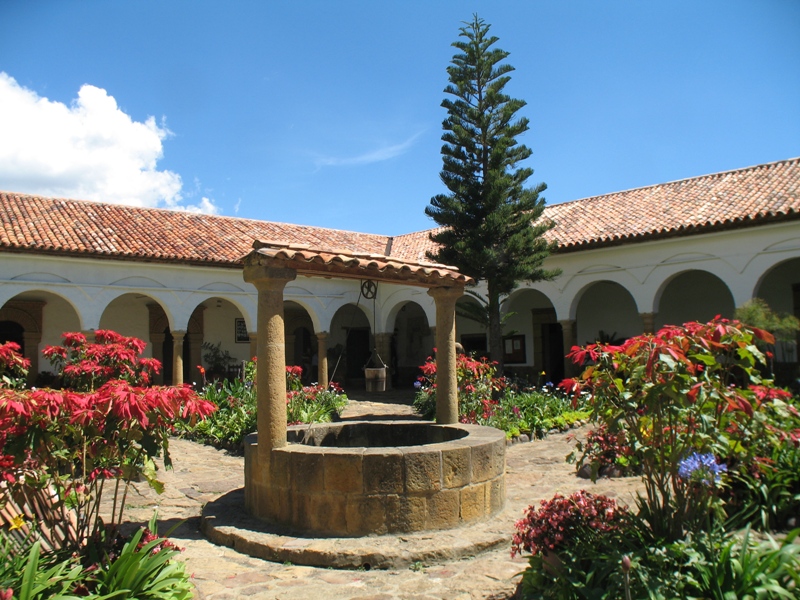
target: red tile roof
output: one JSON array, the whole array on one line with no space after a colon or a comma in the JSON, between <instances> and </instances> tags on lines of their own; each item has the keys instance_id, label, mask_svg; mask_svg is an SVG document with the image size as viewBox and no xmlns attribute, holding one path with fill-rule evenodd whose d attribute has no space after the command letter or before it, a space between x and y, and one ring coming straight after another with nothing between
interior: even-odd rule
<instances>
[{"instance_id":1,"label":"red tile roof","mask_svg":"<svg viewBox=\"0 0 800 600\"><path fill-rule=\"evenodd\" d=\"M255 239L275 239L309 244L319 247L343 247L360 252L382 254L386 252L387 240L386 236L279 223L156 209L149 209L76 200L56 199L0 192L0 248L29 252L53 252L72 255L154 261L176 261L185 263L240 267L242 257L250 251Z\"/></svg>"},{"instance_id":2,"label":"red tile roof","mask_svg":"<svg viewBox=\"0 0 800 600\"><path fill-rule=\"evenodd\" d=\"M462 274L456 268L432 263L400 260L383 255L354 252L348 249L312 248L307 245L260 241L254 241L253 250L245 259L245 264L253 265L262 264L262 257L270 263L277 260L279 264L304 274L364 279L372 279L426 286L449 285L455 284L460 285L474 283L473 279Z\"/></svg>"},{"instance_id":3,"label":"red tile roof","mask_svg":"<svg viewBox=\"0 0 800 600\"><path fill-rule=\"evenodd\" d=\"M767 164L645 187L548 206L543 216L556 222L556 227L547 235L558 242L559 251L580 250L601 245L612 245L668 236L685 235L713 230L741 227L775 221L800 218L800 157Z\"/></svg>"},{"instance_id":4,"label":"red tile roof","mask_svg":"<svg viewBox=\"0 0 800 600\"><path fill-rule=\"evenodd\" d=\"M250 250L254 240L270 240L330 250L338 247L354 254L370 254L413 264L426 263L425 251L434 248L428 237L431 230L393 237L255 220L42 197L0 191L0 251L50 253L147 261L167 261L241 268L241 260ZM544 214L557 225L548 235L559 242L559 252L603 246L800 218L800 157L783 161L578 200L547 207Z\"/></svg>"}]
</instances>

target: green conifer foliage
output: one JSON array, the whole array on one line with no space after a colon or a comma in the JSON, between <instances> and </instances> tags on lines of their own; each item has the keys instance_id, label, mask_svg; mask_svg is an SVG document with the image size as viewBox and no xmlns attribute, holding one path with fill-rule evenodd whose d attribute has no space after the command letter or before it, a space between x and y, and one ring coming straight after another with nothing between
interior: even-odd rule
<instances>
[{"instance_id":1,"label":"green conifer foliage","mask_svg":"<svg viewBox=\"0 0 800 600\"><path fill-rule=\"evenodd\" d=\"M433 196L425 212L441 227L430 236L441 247L427 256L432 260L457 267L466 274L486 282L488 290L490 356L502 365L502 338L500 318L500 296L509 294L522 281L552 280L560 271L543 269L543 261L555 247L555 243L546 241L543 236L555 223L540 220L546 201L539 195L547 188L544 183L531 187L524 187L534 169L518 166L533 152L515 139L529 129L529 119L515 115L526 103L503 93L513 67L503 62L509 53L493 47L498 38L489 35L489 26L475 14L473 21L460 28L460 39L452 44L458 51L448 69L449 83L444 91L449 95L441 104L448 112L443 124L442 170L440 176L450 193Z\"/></svg>"}]
</instances>

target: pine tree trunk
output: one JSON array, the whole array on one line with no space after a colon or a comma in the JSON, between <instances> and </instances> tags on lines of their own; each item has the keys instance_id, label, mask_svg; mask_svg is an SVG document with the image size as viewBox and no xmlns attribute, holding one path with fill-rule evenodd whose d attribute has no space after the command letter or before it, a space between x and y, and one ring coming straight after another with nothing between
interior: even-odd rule
<instances>
[{"instance_id":1,"label":"pine tree trunk","mask_svg":"<svg viewBox=\"0 0 800 600\"><path fill-rule=\"evenodd\" d=\"M497 363L497 377L502 376L504 371L502 330L501 326L500 309L500 293L496 290L491 278L488 283L488 300L489 322L489 345L490 357L492 361Z\"/></svg>"}]
</instances>

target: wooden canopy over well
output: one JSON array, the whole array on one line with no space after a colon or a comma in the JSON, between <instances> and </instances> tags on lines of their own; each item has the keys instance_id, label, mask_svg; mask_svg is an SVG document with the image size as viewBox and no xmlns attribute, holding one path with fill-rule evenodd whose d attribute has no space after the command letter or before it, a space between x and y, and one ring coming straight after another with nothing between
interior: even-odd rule
<instances>
[{"instance_id":1,"label":"wooden canopy over well","mask_svg":"<svg viewBox=\"0 0 800 600\"><path fill-rule=\"evenodd\" d=\"M455 356L455 302L463 295L465 285L474 281L454 268L442 265L397 260L387 256L318 248L285 242L255 241L251 252L244 259L244 278L259 290L257 335L258 357L258 424L260 453L286 444L285 381L285 345L283 325L283 289L298 275L357 279L426 287L436 306L437 382L437 421L441 423L456 423L458 419Z\"/></svg>"},{"instance_id":2,"label":"wooden canopy over well","mask_svg":"<svg viewBox=\"0 0 800 600\"><path fill-rule=\"evenodd\" d=\"M457 268L440 264L405 261L383 255L360 253L337 249L325 249L313 248L307 244L295 244L283 242L263 241L254 241L253 251L244 258L244 266L261 265L292 269L301 275L357 279L368 279L385 282L426 287L463 287L475 280L459 272Z\"/></svg>"}]
</instances>

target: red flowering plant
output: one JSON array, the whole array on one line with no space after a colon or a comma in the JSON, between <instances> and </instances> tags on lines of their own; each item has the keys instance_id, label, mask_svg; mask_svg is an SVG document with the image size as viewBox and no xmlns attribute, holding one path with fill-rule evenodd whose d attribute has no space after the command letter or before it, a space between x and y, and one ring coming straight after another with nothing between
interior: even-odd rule
<instances>
[{"instance_id":1,"label":"red flowering plant","mask_svg":"<svg viewBox=\"0 0 800 600\"><path fill-rule=\"evenodd\" d=\"M504 379L496 377L496 366L483 358L477 359L465 354L458 354L456 359L457 384L459 404L459 420L464 423L488 424L501 408L499 401L493 398L494 393L504 389ZM425 364L420 367L422 374L415 384L417 391L414 402L415 409L426 418L434 418L436 411L436 362L432 357L428 357Z\"/></svg>"},{"instance_id":2,"label":"red flowering plant","mask_svg":"<svg viewBox=\"0 0 800 600\"><path fill-rule=\"evenodd\" d=\"M591 477L595 479L599 476L619 474L626 475L638 469L638 460L632 446L628 443L626 431L621 429L614 432L609 432L607 425L602 422L598 427L587 432L585 440L580 443L582 454L579 461L578 468L587 464L590 468ZM568 460L572 461L576 460L576 452L568 456Z\"/></svg>"},{"instance_id":3,"label":"red flowering plant","mask_svg":"<svg viewBox=\"0 0 800 600\"><path fill-rule=\"evenodd\" d=\"M614 499L581 490L566 497L558 493L551 500L542 500L538 509L533 506L527 508L522 519L516 522L512 545L512 557L525 551L535 555L539 554L556 553L579 544L590 543L592 537L607 536L623 530L629 524L630 514L626 507L618 505Z\"/></svg>"},{"instance_id":4,"label":"red flowering plant","mask_svg":"<svg viewBox=\"0 0 800 600\"><path fill-rule=\"evenodd\" d=\"M573 347L569 357L586 368L580 377L566 380L560 385L571 393L588 392L592 417L604 426L608 435L624 434L640 463L646 491L642 514L656 536L668 540L681 540L687 528L700 521L693 512L692 491L679 473L681 462L694 453L711 454L727 466L729 472L748 469L765 443L772 443L778 434L772 425L776 414L789 418L792 410L785 392L777 391L772 382L762 378L758 367L766 359L754 342L773 339L769 332L718 317L707 323L687 323L681 326L667 326L656 333L634 337L619 345L594 344L584 347Z\"/></svg>"},{"instance_id":5,"label":"red flowering plant","mask_svg":"<svg viewBox=\"0 0 800 600\"><path fill-rule=\"evenodd\" d=\"M168 449L170 433L176 420L202 418L214 411L214 406L197 396L190 387L144 387L135 384L145 381L153 363L138 356L145 343L105 331L101 338L110 342L96 345L116 347L112 356L105 360L99 376L92 375L90 364L95 365L102 352L95 352L80 334L65 334L67 352L63 353L48 348L50 356L58 356L65 381L73 382L89 391L38 389L26 390L0 389L0 463L2 479L0 498L5 524L9 525L21 547L31 538L38 537L48 551L67 550L80 553L89 543L100 539L108 526L112 531L120 524L130 482L142 478L160 493L164 486L157 480L154 458L162 454L167 467L171 466ZM110 521L105 524L99 511L103 494L109 487L113 494ZM119 374L130 379L102 380Z\"/></svg>"},{"instance_id":6,"label":"red flowering plant","mask_svg":"<svg viewBox=\"0 0 800 600\"><path fill-rule=\"evenodd\" d=\"M136 337L126 337L109 330L95 330L95 342L89 342L84 334L76 332L62 334L63 342L61 346L47 346L42 353L60 373L63 380L63 387L78 391L92 391L111 380L123 380L133 385L141 386L152 384L152 376L160 372L162 366L157 359L140 357L147 344Z\"/></svg>"},{"instance_id":7,"label":"red flowering plant","mask_svg":"<svg viewBox=\"0 0 800 600\"><path fill-rule=\"evenodd\" d=\"M7 342L0 345L0 388L20 388L25 386L27 374L30 367L30 361L20 355L20 346L14 342Z\"/></svg>"}]
</instances>

